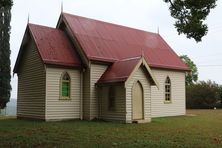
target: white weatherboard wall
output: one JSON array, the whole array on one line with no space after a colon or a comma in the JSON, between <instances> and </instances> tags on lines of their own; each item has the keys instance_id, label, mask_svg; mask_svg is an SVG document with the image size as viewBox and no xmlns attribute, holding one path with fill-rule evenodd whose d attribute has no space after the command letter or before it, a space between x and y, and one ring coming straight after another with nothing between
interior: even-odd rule
<instances>
[{"instance_id":1,"label":"white weatherboard wall","mask_svg":"<svg viewBox=\"0 0 222 148\"><path fill-rule=\"evenodd\" d=\"M106 120L114 120L118 121L125 122L125 114L126 116L125 109L126 111L125 106L125 88L123 84L120 84L116 85L112 85L113 89L114 87L115 95L115 108L113 110L109 110L108 105L109 107L108 100L109 94L109 90L111 86L105 85L107 86L102 86L98 89L100 89L100 94L99 99L100 109L99 118Z\"/></svg>"},{"instance_id":2,"label":"white weatherboard wall","mask_svg":"<svg viewBox=\"0 0 222 148\"><path fill-rule=\"evenodd\" d=\"M18 77L18 90L17 111L17 117L28 118L42 119L43 121L45 118L45 79L46 79L44 66L39 55L36 47L32 39L30 41L24 50L23 49L24 53L23 55L19 66Z\"/></svg>"},{"instance_id":3,"label":"white weatherboard wall","mask_svg":"<svg viewBox=\"0 0 222 148\"><path fill-rule=\"evenodd\" d=\"M53 120L72 119L79 119L80 117L80 98L81 100L80 89L81 85L80 84L81 80L80 79L80 75L81 75L79 70L67 69L57 68L53 68L47 67L46 70L46 120ZM60 82L61 76L64 72L68 72L70 76L71 80L71 99L69 100L61 100L60 97Z\"/></svg>"},{"instance_id":4,"label":"white weatherboard wall","mask_svg":"<svg viewBox=\"0 0 222 148\"><path fill-rule=\"evenodd\" d=\"M83 119L89 120L90 118L90 70L88 69L86 69L83 74Z\"/></svg>"},{"instance_id":5,"label":"white weatherboard wall","mask_svg":"<svg viewBox=\"0 0 222 148\"><path fill-rule=\"evenodd\" d=\"M185 113L185 72L176 71L162 70L156 69L152 69L152 72L157 80L159 84L159 89L156 88L158 87L152 86L151 89L151 97L152 117L158 117L171 116L184 115ZM171 81L171 85L172 103L164 103L165 97L165 80L168 75Z\"/></svg>"},{"instance_id":6,"label":"white weatherboard wall","mask_svg":"<svg viewBox=\"0 0 222 148\"><path fill-rule=\"evenodd\" d=\"M130 79L126 85L126 122L130 123L131 121L132 123L132 88L135 82L139 81L142 85L143 89L144 103L144 120L148 120L147 121L151 120L151 93L150 95L151 87L149 81L145 72L145 71L142 66L134 73L134 74Z\"/></svg>"},{"instance_id":7,"label":"white weatherboard wall","mask_svg":"<svg viewBox=\"0 0 222 148\"><path fill-rule=\"evenodd\" d=\"M92 63L91 65L90 82L90 120L94 118L98 118L99 107L98 104L98 98L96 84L98 80L99 80L102 75L106 70L108 66L106 65L96 64Z\"/></svg>"}]
</instances>

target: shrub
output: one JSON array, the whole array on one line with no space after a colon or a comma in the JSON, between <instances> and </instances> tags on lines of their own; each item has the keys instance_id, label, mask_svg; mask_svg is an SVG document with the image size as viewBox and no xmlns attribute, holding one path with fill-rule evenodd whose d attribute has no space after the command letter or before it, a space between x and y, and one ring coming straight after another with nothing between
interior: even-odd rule
<instances>
[{"instance_id":1,"label":"shrub","mask_svg":"<svg viewBox=\"0 0 222 148\"><path fill-rule=\"evenodd\" d=\"M186 104L187 108L215 108L213 107L221 108L222 106L221 104L222 100L222 87L217 84L216 83L209 80L210 81L204 82L206 81L201 81L197 83L192 85L186 86Z\"/></svg>"}]
</instances>

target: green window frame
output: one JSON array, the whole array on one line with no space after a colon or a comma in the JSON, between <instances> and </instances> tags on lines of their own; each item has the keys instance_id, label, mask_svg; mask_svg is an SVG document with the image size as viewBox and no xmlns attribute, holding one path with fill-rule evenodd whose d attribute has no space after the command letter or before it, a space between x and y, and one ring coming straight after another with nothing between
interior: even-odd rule
<instances>
[{"instance_id":1,"label":"green window frame","mask_svg":"<svg viewBox=\"0 0 222 148\"><path fill-rule=\"evenodd\" d=\"M171 103L171 95L172 97L171 90L171 81L168 75L165 81L165 102L167 103Z\"/></svg>"},{"instance_id":2,"label":"green window frame","mask_svg":"<svg viewBox=\"0 0 222 148\"><path fill-rule=\"evenodd\" d=\"M69 87L71 87L70 83L71 85L71 80L69 75L66 71L62 76L61 80L60 89L60 98L63 99L70 99L70 92L71 88Z\"/></svg>"}]
</instances>

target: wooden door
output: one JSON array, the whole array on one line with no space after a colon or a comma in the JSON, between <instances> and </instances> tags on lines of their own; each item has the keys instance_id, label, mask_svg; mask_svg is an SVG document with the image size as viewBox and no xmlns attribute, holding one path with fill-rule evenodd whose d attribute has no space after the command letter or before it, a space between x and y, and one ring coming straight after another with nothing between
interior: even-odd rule
<instances>
[{"instance_id":1,"label":"wooden door","mask_svg":"<svg viewBox=\"0 0 222 148\"><path fill-rule=\"evenodd\" d=\"M133 102L132 100L133 105L132 103L133 109L133 120L136 120L143 119L143 89L141 84L139 84L141 83L137 81L134 85L133 87L132 98Z\"/></svg>"}]
</instances>

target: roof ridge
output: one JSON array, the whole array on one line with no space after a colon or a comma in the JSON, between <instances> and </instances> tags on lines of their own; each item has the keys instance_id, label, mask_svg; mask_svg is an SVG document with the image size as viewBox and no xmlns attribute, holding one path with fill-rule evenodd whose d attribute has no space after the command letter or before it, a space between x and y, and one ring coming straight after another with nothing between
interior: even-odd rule
<instances>
[{"instance_id":1,"label":"roof ridge","mask_svg":"<svg viewBox=\"0 0 222 148\"><path fill-rule=\"evenodd\" d=\"M153 34L161 36L160 35L160 34L148 31L140 29L127 26L126 26L119 24L112 23L105 21L100 20L92 18L81 16L68 13L63 13L65 12L61 13L64 14L72 16L86 19L90 19L90 20L99 22L109 24L109 25L113 25L119 27L125 28L133 30L135 30L139 31Z\"/></svg>"},{"instance_id":2,"label":"roof ridge","mask_svg":"<svg viewBox=\"0 0 222 148\"><path fill-rule=\"evenodd\" d=\"M36 24L32 23L28 23L27 26L34 26L46 28L50 29L54 29L59 30L59 29L48 26Z\"/></svg>"},{"instance_id":3,"label":"roof ridge","mask_svg":"<svg viewBox=\"0 0 222 148\"><path fill-rule=\"evenodd\" d=\"M143 58L141 56L137 56L135 57L130 57L119 60L116 62L126 61L138 59L139 59Z\"/></svg>"}]
</instances>

